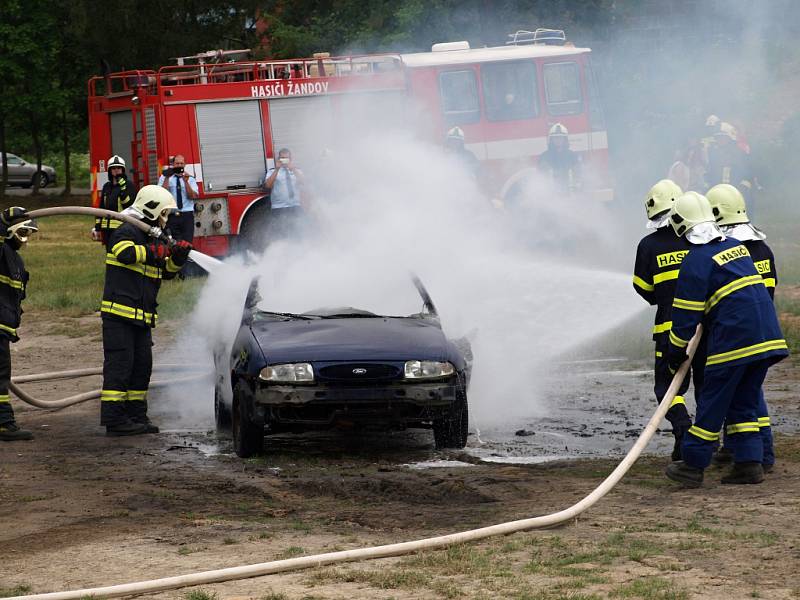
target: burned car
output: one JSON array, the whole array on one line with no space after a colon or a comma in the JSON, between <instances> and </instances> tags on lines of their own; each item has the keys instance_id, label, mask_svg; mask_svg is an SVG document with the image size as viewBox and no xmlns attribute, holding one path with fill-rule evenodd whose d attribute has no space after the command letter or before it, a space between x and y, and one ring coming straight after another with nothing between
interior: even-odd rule
<instances>
[{"instance_id":1,"label":"burned car","mask_svg":"<svg viewBox=\"0 0 800 600\"><path fill-rule=\"evenodd\" d=\"M382 429L431 428L436 448L463 448L467 440L468 412L467 390L470 378L471 350L467 339L450 340L443 333L435 306L421 282L415 277L414 282L422 298L423 308L419 313L403 316L382 315L352 307L314 310L298 314L257 309L252 289L228 360L216 355L218 377L215 396L215 414L218 429L232 429L235 453L241 458L263 451L265 435L339 428L378 428Z\"/></svg>"}]
</instances>

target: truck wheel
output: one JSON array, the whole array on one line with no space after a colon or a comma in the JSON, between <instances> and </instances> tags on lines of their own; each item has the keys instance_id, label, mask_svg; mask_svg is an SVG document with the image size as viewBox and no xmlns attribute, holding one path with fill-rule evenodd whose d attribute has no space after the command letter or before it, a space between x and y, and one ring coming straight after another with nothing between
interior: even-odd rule
<instances>
[{"instance_id":1,"label":"truck wheel","mask_svg":"<svg viewBox=\"0 0 800 600\"><path fill-rule=\"evenodd\" d=\"M247 458L259 453L263 450L264 432L264 428L252 421L245 405L246 399L244 398L239 385L234 388L232 419L233 444L235 453L242 458Z\"/></svg>"},{"instance_id":2,"label":"truck wheel","mask_svg":"<svg viewBox=\"0 0 800 600\"><path fill-rule=\"evenodd\" d=\"M224 404L222 391L219 386L219 384L215 385L214 403L215 423L218 431L227 430L231 429L231 410Z\"/></svg>"},{"instance_id":3,"label":"truck wheel","mask_svg":"<svg viewBox=\"0 0 800 600\"><path fill-rule=\"evenodd\" d=\"M436 449L461 449L466 446L468 433L468 404L465 390L459 385L456 395L456 399L447 417L434 420L433 429L435 445Z\"/></svg>"}]
</instances>

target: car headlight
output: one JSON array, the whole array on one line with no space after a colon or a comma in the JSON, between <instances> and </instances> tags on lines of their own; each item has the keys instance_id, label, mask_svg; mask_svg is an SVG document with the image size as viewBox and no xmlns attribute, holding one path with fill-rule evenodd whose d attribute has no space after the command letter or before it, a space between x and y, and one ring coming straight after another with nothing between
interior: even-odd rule
<instances>
[{"instance_id":1,"label":"car headlight","mask_svg":"<svg viewBox=\"0 0 800 600\"><path fill-rule=\"evenodd\" d=\"M287 364L269 365L262 369L259 374L259 379L263 381L282 383L310 383L314 381L314 374L312 365L308 363L291 363Z\"/></svg>"},{"instance_id":2,"label":"car headlight","mask_svg":"<svg viewBox=\"0 0 800 600\"><path fill-rule=\"evenodd\" d=\"M404 373L405 379L431 379L444 378L452 375L455 371L454 366L449 362L422 361L414 360L405 362Z\"/></svg>"}]
</instances>

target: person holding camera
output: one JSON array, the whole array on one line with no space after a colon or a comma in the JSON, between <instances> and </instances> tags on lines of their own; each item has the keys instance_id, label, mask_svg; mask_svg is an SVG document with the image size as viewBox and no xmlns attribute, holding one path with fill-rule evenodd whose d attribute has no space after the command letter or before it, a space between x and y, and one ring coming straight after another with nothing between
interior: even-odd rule
<instances>
[{"instance_id":1,"label":"person holding camera","mask_svg":"<svg viewBox=\"0 0 800 600\"><path fill-rule=\"evenodd\" d=\"M291 152L288 148L281 148L279 152L275 167L270 169L266 173L262 188L270 192L271 206L268 234L270 239L283 237L291 233L304 213L301 202L301 194L304 181L304 176L301 170L293 164Z\"/></svg>"},{"instance_id":2,"label":"person holding camera","mask_svg":"<svg viewBox=\"0 0 800 600\"><path fill-rule=\"evenodd\" d=\"M126 172L126 164L123 158L117 154L108 159L107 165L108 181L103 185L97 207L108 210L120 212L132 205L138 191L137 187L133 182L128 180ZM113 231L121 225L121 221L107 217L97 217L91 235L93 240L107 244Z\"/></svg>"},{"instance_id":3,"label":"person holding camera","mask_svg":"<svg viewBox=\"0 0 800 600\"><path fill-rule=\"evenodd\" d=\"M196 179L185 170L185 156L178 154L172 159L170 168L166 169L159 179L158 185L169 190L176 201L178 213L170 216L166 226L175 240L184 240L190 243L193 241L194 229L194 199L198 197L199 191Z\"/></svg>"}]
</instances>

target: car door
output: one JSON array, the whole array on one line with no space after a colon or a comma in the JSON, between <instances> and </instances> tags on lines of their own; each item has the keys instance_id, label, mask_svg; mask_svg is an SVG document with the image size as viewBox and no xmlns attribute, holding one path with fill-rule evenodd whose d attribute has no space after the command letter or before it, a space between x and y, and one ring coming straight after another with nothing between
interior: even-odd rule
<instances>
[{"instance_id":1,"label":"car door","mask_svg":"<svg viewBox=\"0 0 800 600\"><path fill-rule=\"evenodd\" d=\"M23 182L23 161L18 156L11 154L7 154L8 178L9 183L19 184Z\"/></svg>"}]
</instances>

